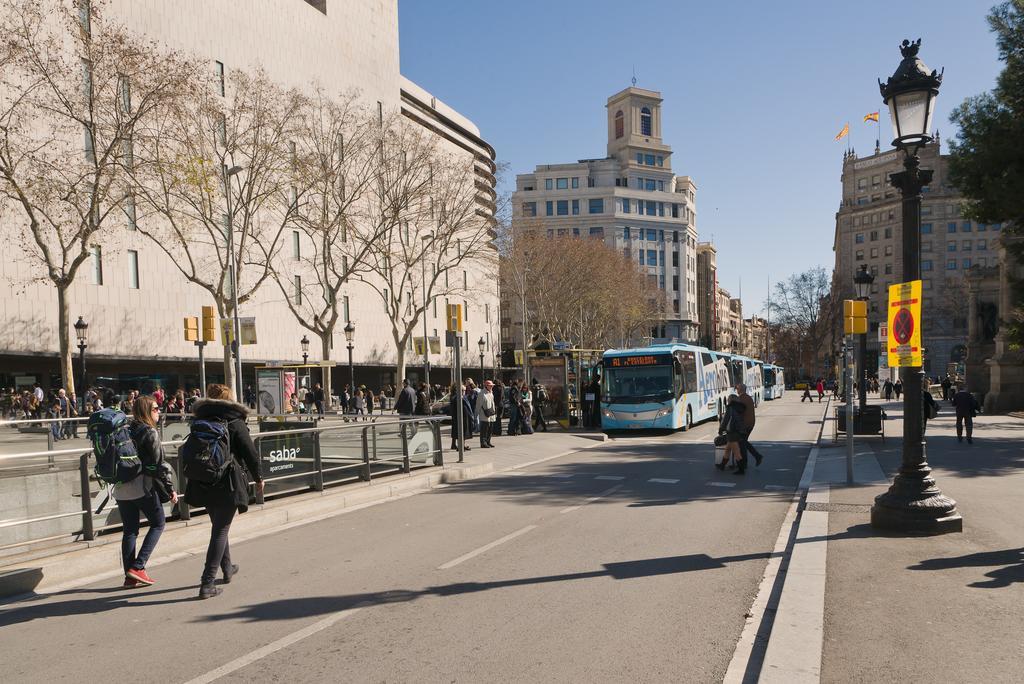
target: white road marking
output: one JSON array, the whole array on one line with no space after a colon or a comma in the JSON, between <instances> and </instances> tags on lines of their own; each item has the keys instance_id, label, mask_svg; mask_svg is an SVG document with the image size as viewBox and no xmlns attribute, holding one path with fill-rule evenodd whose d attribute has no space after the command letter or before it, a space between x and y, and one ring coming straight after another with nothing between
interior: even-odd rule
<instances>
[{"instance_id":1,"label":"white road marking","mask_svg":"<svg viewBox=\"0 0 1024 684\"><path fill-rule=\"evenodd\" d=\"M708 482L707 484L710 486L729 488L735 487L737 483L733 482Z\"/></svg>"},{"instance_id":2,"label":"white road marking","mask_svg":"<svg viewBox=\"0 0 1024 684\"><path fill-rule=\"evenodd\" d=\"M508 471L506 474L513 476L525 476L531 474L524 471L518 471L514 470L512 471Z\"/></svg>"},{"instance_id":3,"label":"white road marking","mask_svg":"<svg viewBox=\"0 0 1024 684\"><path fill-rule=\"evenodd\" d=\"M552 477L562 479L567 479L571 478L575 475L573 474L553 474L549 476Z\"/></svg>"},{"instance_id":4,"label":"white road marking","mask_svg":"<svg viewBox=\"0 0 1024 684\"><path fill-rule=\"evenodd\" d=\"M486 552L500 545L512 540L537 528L537 525L529 525L507 535L501 538L458 557L438 567L439 571L449 569Z\"/></svg>"},{"instance_id":5,"label":"white road marking","mask_svg":"<svg viewBox=\"0 0 1024 684\"><path fill-rule=\"evenodd\" d=\"M779 490L779 491L791 489L791 487L784 486L780 485L773 485L769 484L764 486L764 489L769 490Z\"/></svg>"},{"instance_id":6,"label":"white road marking","mask_svg":"<svg viewBox=\"0 0 1024 684\"><path fill-rule=\"evenodd\" d=\"M670 484L675 484L679 482L679 479L663 478L651 478L647 481L651 483Z\"/></svg>"},{"instance_id":7,"label":"white road marking","mask_svg":"<svg viewBox=\"0 0 1024 684\"><path fill-rule=\"evenodd\" d=\"M599 475L593 479L599 480L620 481L625 479L625 476Z\"/></svg>"},{"instance_id":8,"label":"white road marking","mask_svg":"<svg viewBox=\"0 0 1024 684\"><path fill-rule=\"evenodd\" d=\"M579 509L588 504L598 500L611 494L623 487L621 484L613 487L585 500L581 503L577 505L568 507L560 511L561 514L569 513Z\"/></svg>"},{"instance_id":9,"label":"white road marking","mask_svg":"<svg viewBox=\"0 0 1024 684\"><path fill-rule=\"evenodd\" d=\"M360 611L362 608L350 608L333 613L322 619L304 628L283 637L196 678L191 680L186 684L207 684L249 665L263 658L328 628Z\"/></svg>"}]
</instances>

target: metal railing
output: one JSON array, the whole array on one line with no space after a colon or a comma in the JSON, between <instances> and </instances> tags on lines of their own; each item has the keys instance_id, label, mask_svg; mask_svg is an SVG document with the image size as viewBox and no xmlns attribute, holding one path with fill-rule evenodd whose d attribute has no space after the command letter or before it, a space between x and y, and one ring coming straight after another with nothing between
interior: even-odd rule
<instances>
[{"instance_id":1,"label":"metal railing","mask_svg":"<svg viewBox=\"0 0 1024 684\"><path fill-rule=\"evenodd\" d=\"M280 421L260 420L260 431L252 434L261 463L261 471L265 485L264 490L250 493L256 504L263 504L265 499L312 491L321 491L330 486L360 481L370 482L375 478L397 473L409 473L412 469L444 465L441 435L441 418L425 417L375 422L348 422L334 425L303 427ZM6 459L24 458L46 454L77 456L81 497L81 510L60 512L26 518L0 520L0 529L75 517L81 517L81 528L55 535L32 538L0 546L0 550L73 536L92 541L98 532L120 528L120 521L96 520L102 511L93 511L93 498L105 490L106 485L93 489L95 478L91 469L92 453L78 448L43 452L30 452L0 457ZM187 491L187 481L176 449L184 440L161 441L166 453L165 458L175 472L178 492ZM192 514L204 509L189 506L182 494L168 519L190 520ZM109 511L116 514L117 509L111 500Z\"/></svg>"}]
</instances>

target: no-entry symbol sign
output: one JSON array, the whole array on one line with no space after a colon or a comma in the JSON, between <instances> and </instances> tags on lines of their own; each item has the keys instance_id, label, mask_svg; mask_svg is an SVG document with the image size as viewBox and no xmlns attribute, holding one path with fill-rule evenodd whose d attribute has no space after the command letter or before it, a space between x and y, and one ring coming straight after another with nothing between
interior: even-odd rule
<instances>
[{"instance_id":1,"label":"no-entry symbol sign","mask_svg":"<svg viewBox=\"0 0 1024 684\"><path fill-rule=\"evenodd\" d=\"M920 367L923 362L921 346L921 300L922 284L920 280L896 284L889 287L887 354L890 367Z\"/></svg>"}]
</instances>

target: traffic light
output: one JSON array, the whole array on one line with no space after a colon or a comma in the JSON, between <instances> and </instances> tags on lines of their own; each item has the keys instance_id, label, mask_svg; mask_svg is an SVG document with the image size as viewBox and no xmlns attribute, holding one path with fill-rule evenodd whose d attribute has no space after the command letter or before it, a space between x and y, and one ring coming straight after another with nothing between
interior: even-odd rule
<instances>
[{"instance_id":1,"label":"traffic light","mask_svg":"<svg viewBox=\"0 0 1024 684\"><path fill-rule=\"evenodd\" d=\"M844 334L867 334L867 302L863 300L844 300L843 304L844 318Z\"/></svg>"},{"instance_id":2,"label":"traffic light","mask_svg":"<svg viewBox=\"0 0 1024 684\"><path fill-rule=\"evenodd\" d=\"M216 342L217 319L215 310L213 306L202 306L202 340L205 342Z\"/></svg>"},{"instance_id":3,"label":"traffic light","mask_svg":"<svg viewBox=\"0 0 1024 684\"><path fill-rule=\"evenodd\" d=\"M194 342L199 340L199 322L197 317L184 317L184 337L185 341L190 341Z\"/></svg>"},{"instance_id":4,"label":"traffic light","mask_svg":"<svg viewBox=\"0 0 1024 684\"><path fill-rule=\"evenodd\" d=\"M462 321L462 305L458 304L448 304L446 313L447 317L447 330L451 332L463 332Z\"/></svg>"}]
</instances>

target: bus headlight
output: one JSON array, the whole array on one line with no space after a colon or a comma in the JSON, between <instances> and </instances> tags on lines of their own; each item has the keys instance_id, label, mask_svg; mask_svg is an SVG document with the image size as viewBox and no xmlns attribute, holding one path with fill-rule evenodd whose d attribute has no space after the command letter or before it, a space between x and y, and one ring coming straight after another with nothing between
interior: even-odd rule
<instances>
[{"instance_id":1,"label":"bus headlight","mask_svg":"<svg viewBox=\"0 0 1024 684\"><path fill-rule=\"evenodd\" d=\"M666 416L672 413L672 407L666 407L659 410L654 418L657 419Z\"/></svg>"},{"instance_id":2,"label":"bus headlight","mask_svg":"<svg viewBox=\"0 0 1024 684\"><path fill-rule=\"evenodd\" d=\"M602 416L606 418L613 419L616 417L614 411L607 408L602 408Z\"/></svg>"}]
</instances>

